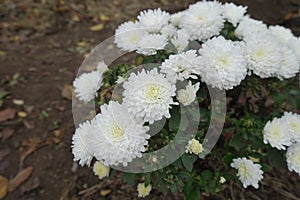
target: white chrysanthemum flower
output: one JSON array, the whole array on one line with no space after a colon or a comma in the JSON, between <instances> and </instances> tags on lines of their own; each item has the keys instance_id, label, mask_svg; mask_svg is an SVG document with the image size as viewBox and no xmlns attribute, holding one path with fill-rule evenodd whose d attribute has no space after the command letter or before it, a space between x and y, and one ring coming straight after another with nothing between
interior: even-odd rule
<instances>
[{"instance_id":1,"label":"white chrysanthemum flower","mask_svg":"<svg viewBox=\"0 0 300 200\"><path fill-rule=\"evenodd\" d=\"M102 74L97 71L93 71L91 72L82 74L74 80L73 85L76 96L77 97L81 100L85 102L88 102L94 99L97 94L97 90L101 87L103 78Z\"/></svg>"},{"instance_id":2,"label":"white chrysanthemum flower","mask_svg":"<svg viewBox=\"0 0 300 200\"><path fill-rule=\"evenodd\" d=\"M263 179L263 172L261 169L261 165L259 164L254 164L253 161L250 160L244 157L242 158L233 159L233 161L230 166L238 170L237 177L238 175L239 179L242 183L244 188L246 188L251 185L255 188L258 189L259 187L258 182Z\"/></svg>"},{"instance_id":3,"label":"white chrysanthemum flower","mask_svg":"<svg viewBox=\"0 0 300 200\"><path fill-rule=\"evenodd\" d=\"M268 31L267 25L265 24L261 21L253 19L248 16L244 16L246 17L243 17L235 30L235 35L240 38L245 38L250 37L256 34L262 33Z\"/></svg>"},{"instance_id":4,"label":"white chrysanthemum flower","mask_svg":"<svg viewBox=\"0 0 300 200\"><path fill-rule=\"evenodd\" d=\"M199 82L194 85L193 86L191 81L189 81L188 84L185 89L182 89L177 92L177 97L178 101L184 105L185 106L189 105L194 102L196 98L196 94L199 89L200 84Z\"/></svg>"},{"instance_id":5,"label":"white chrysanthemum flower","mask_svg":"<svg viewBox=\"0 0 300 200\"><path fill-rule=\"evenodd\" d=\"M167 25L170 18L170 14L165 11L162 11L159 7L158 9L150 10L148 10L140 12L139 16L137 16L137 18L144 28L146 28L147 31L151 33L159 33L159 32L163 26Z\"/></svg>"},{"instance_id":6,"label":"white chrysanthemum flower","mask_svg":"<svg viewBox=\"0 0 300 200\"><path fill-rule=\"evenodd\" d=\"M279 70L275 72L277 78L278 78L281 80L290 78L296 76L296 75L299 71L300 67L300 61L299 61L297 56L293 50L284 45L282 48L282 58L281 65Z\"/></svg>"},{"instance_id":7,"label":"white chrysanthemum flower","mask_svg":"<svg viewBox=\"0 0 300 200\"><path fill-rule=\"evenodd\" d=\"M154 34L145 34L140 40L137 44L137 53L138 53L146 55L152 55L156 54L156 51L159 50L163 50L164 48L167 44L167 37L166 35Z\"/></svg>"},{"instance_id":8,"label":"white chrysanthemum flower","mask_svg":"<svg viewBox=\"0 0 300 200\"><path fill-rule=\"evenodd\" d=\"M197 155L203 151L203 149L202 145L199 141L195 139L192 139L188 141L188 145L186 147L186 151L184 152Z\"/></svg>"},{"instance_id":9,"label":"white chrysanthemum flower","mask_svg":"<svg viewBox=\"0 0 300 200\"><path fill-rule=\"evenodd\" d=\"M262 78L268 78L274 76L277 71L280 70L282 59L282 53L280 43L270 34L267 33L255 34L251 37L247 37L245 40L246 44L245 50L247 55L249 67L254 73Z\"/></svg>"},{"instance_id":10,"label":"white chrysanthemum flower","mask_svg":"<svg viewBox=\"0 0 300 200\"><path fill-rule=\"evenodd\" d=\"M270 31L281 43L286 44L287 44L289 40L293 37L292 31L289 29L282 26L277 25L275 26L270 26L269 29Z\"/></svg>"},{"instance_id":11,"label":"white chrysanthemum flower","mask_svg":"<svg viewBox=\"0 0 300 200\"><path fill-rule=\"evenodd\" d=\"M194 40L196 39L200 41L204 41L210 38L215 35L219 35L219 33L222 29L224 25L224 20L222 15L222 11L221 4L216 1L204 1L202 2L198 2L192 5L186 10L181 18L180 23L180 28L185 29L191 33L191 39Z\"/></svg>"},{"instance_id":12,"label":"white chrysanthemum flower","mask_svg":"<svg viewBox=\"0 0 300 200\"><path fill-rule=\"evenodd\" d=\"M95 130L89 135L89 143L90 147L94 150L94 156L98 161L103 162L104 165L108 166L122 164L125 166L135 158L137 157L141 157L143 152L145 151L145 146L148 142L146 141L151 137L146 133L149 129L149 127L143 126L143 124L134 119L128 112L126 105L120 104L111 100L107 106L107 104L100 106L101 114L96 115L94 120L95 126Z\"/></svg>"},{"instance_id":13,"label":"white chrysanthemum flower","mask_svg":"<svg viewBox=\"0 0 300 200\"><path fill-rule=\"evenodd\" d=\"M136 74L132 73L126 82L124 82L123 87L125 89L123 93L124 98L123 101L127 104L129 112L134 115L137 119L141 119L151 124L158 120L161 120L163 117L170 118L169 108L171 108L171 105L177 105L173 101L172 97L176 95L176 89L175 84L171 84L165 76L164 74L158 73L157 68L155 68L150 71L145 71L144 69Z\"/></svg>"},{"instance_id":14,"label":"white chrysanthemum flower","mask_svg":"<svg viewBox=\"0 0 300 200\"><path fill-rule=\"evenodd\" d=\"M200 56L199 62L200 68L199 66L200 75L203 81L213 87L220 89L231 89L236 86L246 77L247 73L247 64L246 59L244 55L244 49L243 44L239 42L235 42L228 40L221 36L209 40L203 44L201 49L199 50Z\"/></svg>"},{"instance_id":15,"label":"white chrysanthemum flower","mask_svg":"<svg viewBox=\"0 0 300 200\"><path fill-rule=\"evenodd\" d=\"M183 16L185 11L182 11L172 14L169 21L170 21L170 23L176 27L179 27L180 23L180 21L182 17Z\"/></svg>"},{"instance_id":16,"label":"white chrysanthemum flower","mask_svg":"<svg viewBox=\"0 0 300 200\"><path fill-rule=\"evenodd\" d=\"M183 29L177 31L177 35L175 36L171 39L171 43L173 44L177 51L177 53L181 53L186 49L189 44L189 38L190 38L188 33Z\"/></svg>"},{"instance_id":17,"label":"white chrysanthemum flower","mask_svg":"<svg viewBox=\"0 0 300 200\"><path fill-rule=\"evenodd\" d=\"M115 34L115 42L117 46L123 50L131 52L136 50L137 49L137 45L141 38L147 33L145 29L146 28L141 27L141 24L137 22L133 22L129 21L122 24L116 29Z\"/></svg>"},{"instance_id":18,"label":"white chrysanthemum flower","mask_svg":"<svg viewBox=\"0 0 300 200\"><path fill-rule=\"evenodd\" d=\"M174 55L170 55L170 57L163 62L160 68L161 68L161 72L166 74L166 77L173 83L174 83L178 80L182 81L186 79L191 78L195 79L198 77L192 74L198 74L197 68L198 62L198 58L196 52L196 50L189 50L189 51L181 53L181 54Z\"/></svg>"},{"instance_id":19,"label":"white chrysanthemum flower","mask_svg":"<svg viewBox=\"0 0 300 200\"><path fill-rule=\"evenodd\" d=\"M286 111L282 117L282 121L283 119L287 125L288 129L286 130L286 134L289 134L291 137L291 141L294 142L300 142L300 115L295 113L287 112Z\"/></svg>"},{"instance_id":20,"label":"white chrysanthemum flower","mask_svg":"<svg viewBox=\"0 0 300 200\"><path fill-rule=\"evenodd\" d=\"M272 121L268 121L263 130L264 143L267 144L269 143L273 148L277 148L279 150L284 150L287 148L284 146L290 146L291 144L291 135L286 133L289 128L287 124L283 119L274 118Z\"/></svg>"},{"instance_id":21,"label":"white chrysanthemum flower","mask_svg":"<svg viewBox=\"0 0 300 200\"><path fill-rule=\"evenodd\" d=\"M93 171L95 175L99 177L99 179L103 179L104 177L108 177L110 172L110 167L105 166L104 164L98 161L96 161L93 166Z\"/></svg>"},{"instance_id":22,"label":"white chrysanthemum flower","mask_svg":"<svg viewBox=\"0 0 300 200\"><path fill-rule=\"evenodd\" d=\"M293 49L296 54L297 54L298 58L299 61L300 59L300 37L296 38L298 37L292 37L288 42L288 46L292 49Z\"/></svg>"},{"instance_id":23,"label":"white chrysanthemum flower","mask_svg":"<svg viewBox=\"0 0 300 200\"><path fill-rule=\"evenodd\" d=\"M152 187L150 183L146 188L145 183L139 183L137 187L138 195L138 197L143 197L143 198L149 195L152 189Z\"/></svg>"},{"instance_id":24,"label":"white chrysanthemum flower","mask_svg":"<svg viewBox=\"0 0 300 200\"><path fill-rule=\"evenodd\" d=\"M287 148L288 149L286 154L287 160L288 168L291 172L294 171L300 175L300 143L296 143Z\"/></svg>"},{"instance_id":25,"label":"white chrysanthemum flower","mask_svg":"<svg viewBox=\"0 0 300 200\"><path fill-rule=\"evenodd\" d=\"M164 26L161 30L160 32L164 35L168 36L167 37L167 38L171 38L175 35L177 34L177 30L175 26L171 24Z\"/></svg>"},{"instance_id":26,"label":"white chrysanthemum flower","mask_svg":"<svg viewBox=\"0 0 300 200\"><path fill-rule=\"evenodd\" d=\"M244 16L247 11L247 7L241 6L237 6L236 4L230 3L226 3L222 6L223 8L223 15L226 20L231 23L235 26L237 25Z\"/></svg>"},{"instance_id":27,"label":"white chrysanthemum flower","mask_svg":"<svg viewBox=\"0 0 300 200\"><path fill-rule=\"evenodd\" d=\"M93 158L93 153L92 149L89 145L88 138L87 136L92 133L95 128L93 127L95 126L88 121L84 123L79 125L79 126L76 130L74 136L73 134L72 143L72 152L74 156L74 161L79 161L79 164L82 166L87 165L89 166Z\"/></svg>"},{"instance_id":28,"label":"white chrysanthemum flower","mask_svg":"<svg viewBox=\"0 0 300 200\"><path fill-rule=\"evenodd\" d=\"M101 74L102 74L108 70L108 67L102 59L98 64L97 67L97 71Z\"/></svg>"}]
</instances>

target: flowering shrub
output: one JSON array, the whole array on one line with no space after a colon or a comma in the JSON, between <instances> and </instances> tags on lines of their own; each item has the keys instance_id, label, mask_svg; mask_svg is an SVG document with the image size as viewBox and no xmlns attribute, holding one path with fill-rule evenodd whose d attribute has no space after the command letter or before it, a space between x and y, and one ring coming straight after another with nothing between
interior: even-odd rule
<instances>
[{"instance_id":1,"label":"flowering shrub","mask_svg":"<svg viewBox=\"0 0 300 200\"><path fill-rule=\"evenodd\" d=\"M246 188L252 186L257 189L266 171L284 166L285 159L289 170L300 174L300 115L294 112L300 109L300 99L298 82L296 76L300 67L300 38L295 37L290 30L281 26L269 26L246 15L247 8L230 3L222 4L216 1L203 1L192 5L186 10L173 14L158 9L142 11L134 22L125 22L117 28L114 40L116 46L124 51L136 53L135 64L129 65L122 64L108 67L102 59L94 71L81 74L74 82L75 94L80 101L93 105L95 96L98 114L93 118L81 123L73 135L72 150L75 159L81 166L94 164L93 171L101 179L111 175L114 170L123 171L123 179L126 183L136 185L139 197L147 197L153 188L165 193L183 191L187 199L199 199L201 190L208 194L217 194L223 190L227 182L234 181ZM212 113L215 106L213 102L218 105L217 110L227 105L227 113L224 126L221 117L214 119ZM228 99L224 102L220 99L214 100L211 94L213 89L218 95L225 91ZM214 124L220 124L223 129L219 140L218 130L210 129L211 118ZM209 148L218 141L214 149Z\"/></svg>"}]
</instances>

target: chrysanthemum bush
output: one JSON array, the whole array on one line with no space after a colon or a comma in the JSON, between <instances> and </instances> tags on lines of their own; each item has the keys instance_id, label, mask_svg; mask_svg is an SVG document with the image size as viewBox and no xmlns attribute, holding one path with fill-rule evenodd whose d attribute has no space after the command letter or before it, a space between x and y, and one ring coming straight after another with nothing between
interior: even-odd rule
<instances>
[{"instance_id":1,"label":"chrysanthemum bush","mask_svg":"<svg viewBox=\"0 0 300 200\"><path fill-rule=\"evenodd\" d=\"M300 39L292 34L291 30L281 26L268 26L261 21L251 18L247 13L247 8L230 3L222 4L216 1L203 1L189 6L187 10L172 14L158 9L141 11L136 20L123 23L116 29L114 41L117 47L124 51L136 53L136 57L131 64L121 64L109 67L100 59L96 70L82 74L74 80L75 95L79 100L88 104L96 100L97 114L94 118L81 123L74 133L72 147L74 158L81 165L93 166L93 171L99 178L112 177L116 169L122 169L124 182L136 186L139 197L145 197L154 189L165 193L183 192L187 199L199 199L200 194L211 195L219 193L226 188L228 183L233 181L245 188L252 186L257 189L262 185L264 176L267 171L285 167L296 175L300 175L300 114L300 97L298 73L300 68ZM204 143L209 141L205 137L209 128L212 108L209 86L220 92L226 91L227 112L224 127L218 142L210 153ZM145 172L141 169L136 173L125 168L137 159L142 158L144 154L154 152L172 143L179 129L184 131L185 139L180 143L184 148L173 147L172 152L179 155L177 159L165 166L159 166L163 159L158 155L144 161L147 166L157 166ZM190 121L197 121L197 128L195 133L189 131ZM192 110L184 111L190 105L198 105L200 116ZM182 119L184 112L190 112L192 119ZM151 129L161 126L156 134L152 134ZM151 67L140 67L151 63L157 63ZM116 88L122 89L114 95Z\"/></svg>"}]
</instances>

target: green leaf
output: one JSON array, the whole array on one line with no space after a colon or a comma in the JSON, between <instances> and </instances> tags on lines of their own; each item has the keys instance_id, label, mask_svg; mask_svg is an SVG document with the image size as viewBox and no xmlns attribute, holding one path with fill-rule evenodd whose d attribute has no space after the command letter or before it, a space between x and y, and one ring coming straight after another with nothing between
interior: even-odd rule
<instances>
[{"instance_id":1,"label":"green leaf","mask_svg":"<svg viewBox=\"0 0 300 200\"><path fill-rule=\"evenodd\" d=\"M0 90L0 100L5 98L5 97L10 93L4 90Z\"/></svg>"},{"instance_id":2,"label":"green leaf","mask_svg":"<svg viewBox=\"0 0 300 200\"><path fill-rule=\"evenodd\" d=\"M285 166L285 158L284 154L280 151L276 149L270 148L266 150L268 151L267 152L268 158L270 162L275 168L280 169L284 168Z\"/></svg>"},{"instance_id":3,"label":"green leaf","mask_svg":"<svg viewBox=\"0 0 300 200\"><path fill-rule=\"evenodd\" d=\"M193 167L193 163L196 161L197 157L193 155L190 155L185 153L185 154L182 155L181 158L182 163L186 169L190 172L192 171Z\"/></svg>"},{"instance_id":4,"label":"green leaf","mask_svg":"<svg viewBox=\"0 0 300 200\"><path fill-rule=\"evenodd\" d=\"M207 181L213 178L213 175L211 171L210 170L206 170L201 173L203 179Z\"/></svg>"},{"instance_id":5,"label":"green leaf","mask_svg":"<svg viewBox=\"0 0 300 200\"><path fill-rule=\"evenodd\" d=\"M232 153L227 153L223 158L223 160L229 167L232 162L233 158L234 157Z\"/></svg>"},{"instance_id":6,"label":"green leaf","mask_svg":"<svg viewBox=\"0 0 300 200\"><path fill-rule=\"evenodd\" d=\"M240 150L240 149L243 145L243 140L242 135L238 134L237 134L233 135L233 136L229 142L229 146L230 146L236 149L236 150Z\"/></svg>"},{"instance_id":7,"label":"green leaf","mask_svg":"<svg viewBox=\"0 0 300 200\"><path fill-rule=\"evenodd\" d=\"M145 176L145 187L146 187L151 184L151 177L149 176Z\"/></svg>"},{"instance_id":8,"label":"green leaf","mask_svg":"<svg viewBox=\"0 0 300 200\"><path fill-rule=\"evenodd\" d=\"M124 173L123 176L123 181L128 184L130 185L134 185L135 183L135 175L137 174L129 173Z\"/></svg>"},{"instance_id":9,"label":"green leaf","mask_svg":"<svg viewBox=\"0 0 300 200\"><path fill-rule=\"evenodd\" d=\"M190 193L188 193L190 194L186 196L186 200L200 200L200 187L198 186L194 186Z\"/></svg>"},{"instance_id":10,"label":"green leaf","mask_svg":"<svg viewBox=\"0 0 300 200\"><path fill-rule=\"evenodd\" d=\"M174 131L176 129L178 129L181 121L180 115L181 117L180 111L180 107L178 106L173 106L173 107L170 112L171 112L171 117L169 121L169 128Z\"/></svg>"}]
</instances>

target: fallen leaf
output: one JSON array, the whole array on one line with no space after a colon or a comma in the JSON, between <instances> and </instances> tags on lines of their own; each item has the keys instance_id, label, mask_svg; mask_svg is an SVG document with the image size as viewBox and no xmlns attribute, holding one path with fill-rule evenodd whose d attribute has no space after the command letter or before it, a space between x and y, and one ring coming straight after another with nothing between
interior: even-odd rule
<instances>
[{"instance_id":1,"label":"fallen leaf","mask_svg":"<svg viewBox=\"0 0 300 200\"><path fill-rule=\"evenodd\" d=\"M20 156L20 158L21 166L23 162L26 158L28 156L36 150L41 141L41 139L37 136L29 138L28 139L22 142L22 147L19 148Z\"/></svg>"},{"instance_id":2,"label":"fallen leaf","mask_svg":"<svg viewBox=\"0 0 300 200\"><path fill-rule=\"evenodd\" d=\"M4 142L13 135L14 131L15 130L8 128L3 129L0 133L0 136L1 142Z\"/></svg>"},{"instance_id":3,"label":"fallen leaf","mask_svg":"<svg viewBox=\"0 0 300 200\"><path fill-rule=\"evenodd\" d=\"M104 22L106 22L110 20L109 17L105 16L107 15L101 14L100 15L100 20Z\"/></svg>"},{"instance_id":4,"label":"fallen leaf","mask_svg":"<svg viewBox=\"0 0 300 200\"><path fill-rule=\"evenodd\" d=\"M55 144L56 142L56 144L61 142L61 140L63 137L65 133L65 131L63 130L58 129L60 130L54 130L53 132L54 136L53 140Z\"/></svg>"},{"instance_id":5,"label":"fallen leaf","mask_svg":"<svg viewBox=\"0 0 300 200\"><path fill-rule=\"evenodd\" d=\"M0 199L2 199L6 196L8 189L9 182L8 179L2 176L0 176Z\"/></svg>"},{"instance_id":6,"label":"fallen leaf","mask_svg":"<svg viewBox=\"0 0 300 200\"><path fill-rule=\"evenodd\" d=\"M8 108L7 109L0 111L0 122L2 122L6 121L10 119L13 119L15 117L16 113L16 109Z\"/></svg>"},{"instance_id":7,"label":"fallen leaf","mask_svg":"<svg viewBox=\"0 0 300 200\"><path fill-rule=\"evenodd\" d=\"M5 149L1 149L0 152L0 161L2 161L6 156L10 154L11 150L8 148L3 148Z\"/></svg>"},{"instance_id":8,"label":"fallen leaf","mask_svg":"<svg viewBox=\"0 0 300 200\"><path fill-rule=\"evenodd\" d=\"M71 100L72 100L73 90L73 89L72 85L69 85L65 84L62 89L61 96L66 99Z\"/></svg>"},{"instance_id":9,"label":"fallen leaf","mask_svg":"<svg viewBox=\"0 0 300 200\"><path fill-rule=\"evenodd\" d=\"M110 189L104 189L100 191L100 195L102 196L106 196L112 192L112 190Z\"/></svg>"},{"instance_id":10,"label":"fallen leaf","mask_svg":"<svg viewBox=\"0 0 300 200\"><path fill-rule=\"evenodd\" d=\"M25 120L23 122L26 128L29 129L34 129L35 127L34 122L30 121L32 122Z\"/></svg>"},{"instance_id":11,"label":"fallen leaf","mask_svg":"<svg viewBox=\"0 0 300 200\"><path fill-rule=\"evenodd\" d=\"M25 111L29 114L34 110L34 106L30 105L25 105L24 107Z\"/></svg>"},{"instance_id":12,"label":"fallen leaf","mask_svg":"<svg viewBox=\"0 0 300 200\"><path fill-rule=\"evenodd\" d=\"M25 118L27 115L27 113L22 111L20 111L17 113L18 117L23 118Z\"/></svg>"},{"instance_id":13,"label":"fallen leaf","mask_svg":"<svg viewBox=\"0 0 300 200\"><path fill-rule=\"evenodd\" d=\"M20 99L14 99L12 100L13 104L18 105L24 105L24 101Z\"/></svg>"},{"instance_id":14,"label":"fallen leaf","mask_svg":"<svg viewBox=\"0 0 300 200\"><path fill-rule=\"evenodd\" d=\"M16 189L29 178L32 173L33 169L33 167L31 166L28 167L20 171L19 172L9 183L8 190L10 192L14 191Z\"/></svg>"},{"instance_id":15,"label":"fallen leaf","mask_svg":"<svg viewBox=\"0 0 300 200\"><path fill-rule=\"evenodd\" d=\"M90 28L91 31L99 31L103 29L104 28L104 24L100 23L101 24L95 25L91 27Z\"/></svg>"},{"instance_id":16,"label":"fallen leaf","mask_svg":"<svg viewBox=\"0 0 300 200\"><path fill-rule=\"evenodd\" d=\"M38 178L32 178L34 179L29 179L23 186L22 185L20 189L21 193L31 192L30 191L34 190L40 186L40 179Z\"/></svg>"}]
</instances>

